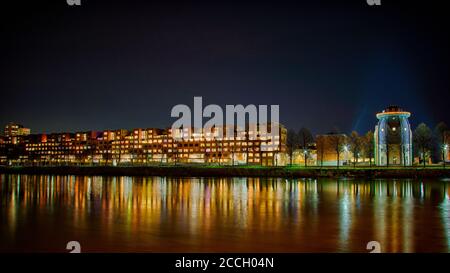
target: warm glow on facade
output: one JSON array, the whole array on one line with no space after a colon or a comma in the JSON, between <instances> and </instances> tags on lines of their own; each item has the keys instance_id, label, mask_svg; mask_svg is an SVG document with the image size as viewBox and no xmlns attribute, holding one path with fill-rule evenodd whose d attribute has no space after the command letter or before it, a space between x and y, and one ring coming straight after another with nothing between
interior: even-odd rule
<instances>
[{"instance_id":1,"label":"warm glow on facade","mask_svg":"<svg viewBox=\"0 0 450 273\"><path fill-rule=\"evenodd\" d=\"M0 155L1 163L28 165L82 164L127 165L135 165L151 163L214 163L228 165L251 164L270 166L286 164L285 155L286 129L280 125L280 132L274 136L258 132L258 136L255 140L248 137L249 132L232 138L226 137L214 137L214 132L202 132L187 139L178 141L173 139L173 134L183 134L182 130L173 133L171 129L158 129L154 128L127 130L121 129L98 132L92 131L88 132L41 134L28 135L17 138L8 135L1 140L0 145L9 146L6 153Z\"/></svg>"}]
</instances>

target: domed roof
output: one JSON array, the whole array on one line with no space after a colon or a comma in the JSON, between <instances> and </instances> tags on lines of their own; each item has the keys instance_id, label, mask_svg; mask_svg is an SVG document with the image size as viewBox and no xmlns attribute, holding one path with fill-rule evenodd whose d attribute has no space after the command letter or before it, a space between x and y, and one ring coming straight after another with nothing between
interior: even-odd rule
<instances>
[{"instance_id":1,"label":"domed roof","mask_svg":"<svg viewBox=\"0 0 450 273\"><path fill-rule=\"evenodd\" d=\"M400 116L410 117L410 113L406 111L403 110L403 109L396 105L390 105L381 112L376 115L378 119L382 118L383 117L395 115Z\"/></svg>"},{"instance_id":2,"label":"domed roof","mask_svg":"<svg viewBox=\"0 0 450 273\"><path fill-rule=\"evenodd\" d=\"M386 108L385 109L383 112L403 112L403 109L396 105L391 105Z\"/></svg>"}]
</instances>

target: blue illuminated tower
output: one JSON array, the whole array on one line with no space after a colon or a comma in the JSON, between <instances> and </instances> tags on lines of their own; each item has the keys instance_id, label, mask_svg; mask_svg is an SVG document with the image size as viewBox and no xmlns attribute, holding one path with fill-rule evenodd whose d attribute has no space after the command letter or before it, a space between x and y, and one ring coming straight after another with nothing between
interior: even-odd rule
<instances>
[{"instance_id":1,"label":"blue illuminated tower","mask_svg":"<svg viewBox=\"0 0 450 273\"><path fill-rule=\"evenodd\" d=\"M396 165L411 166L413 157L412 154L412 135L410 125L408 119L410 117L410 113L403 110L397 106L390 106L376 115L379 121L375 128L374 136L375 148L375 164L379 166L387 166Z\"/></svg>"}]
</instances>

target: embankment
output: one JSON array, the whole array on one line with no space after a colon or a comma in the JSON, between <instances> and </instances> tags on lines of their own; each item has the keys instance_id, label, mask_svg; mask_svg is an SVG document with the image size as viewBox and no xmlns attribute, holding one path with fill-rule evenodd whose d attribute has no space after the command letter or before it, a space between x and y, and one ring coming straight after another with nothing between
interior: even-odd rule
<instances>
[{"instance_id":1,"label":"embankment","mask_svg":"<svg viewBox=\"0 0 450 273\"><path fill-rule=\"evenodd\" d=\"M159 176L182 177L274 177L293 178L334 177L376 178L450 178L450 168L446 169L440 168L366 168L325 168L311 167L307 168L291 167L264 167L254 166L250 167L212 166L172 166L129 166L125 167L101 166L68 166L24 167L0 167L0 173L11 174L35 174L58 175L83 175L130 176Z\"/></svg>"}]
</instances>

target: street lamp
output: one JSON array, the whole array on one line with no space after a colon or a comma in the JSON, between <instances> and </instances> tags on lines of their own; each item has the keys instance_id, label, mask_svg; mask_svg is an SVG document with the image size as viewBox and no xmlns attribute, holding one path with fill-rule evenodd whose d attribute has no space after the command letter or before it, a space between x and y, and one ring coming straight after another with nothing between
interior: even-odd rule
<instances>
[{"instance_id":1,"label":"street lamp","mask_svg":"<svg viewBox=\"0 0 450 273\"><path fill-rule=\"evenodd\" d=\"M442 149L443 151L443 156L442 154L443 158L443 165L445 169L446 163L446 157L449 146L448 148L448 144L444 144Z\"/></svg>"}]
</instances>

